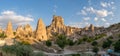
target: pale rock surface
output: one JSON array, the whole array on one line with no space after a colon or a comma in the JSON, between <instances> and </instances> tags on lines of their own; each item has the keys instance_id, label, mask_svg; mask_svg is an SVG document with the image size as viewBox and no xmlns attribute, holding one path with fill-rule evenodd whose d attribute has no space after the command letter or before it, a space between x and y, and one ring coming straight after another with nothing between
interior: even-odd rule
<instances>
[{"instance_id":1,"label":"pale rock surface","mask_svg":"<svg viewBox=\"0 0 120 56\"><path fill-rule=\"evenodd\" d=\"M44 41L48 40L46 29L46 27L43 22L42 19L39 19L38 21L36 30L35 35L37 40Z\"/></svg>"},{"instance_id":2,"label":"pale rock surface","mask_svg":"<svg viewBox=\"0 0 120 56\"><path fill-rule=\"evenodd\" d=\"M9 20L5 33L8 38L14 38L14 36L12 26L12 24Z\"/></svg>"}]
</instances>

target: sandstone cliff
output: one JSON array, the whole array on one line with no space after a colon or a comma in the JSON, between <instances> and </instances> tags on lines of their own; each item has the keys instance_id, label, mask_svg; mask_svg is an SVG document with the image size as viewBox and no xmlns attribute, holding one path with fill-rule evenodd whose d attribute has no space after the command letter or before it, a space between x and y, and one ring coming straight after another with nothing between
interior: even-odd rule
<instances>
[{"instance_id":1,"label":"sandstone cliff","mask_svg":"<svg viewBox=\"0 0 120 56\"><path fill-rule=\"evenodd\" d=\"M46 29L46 27L43 22L42 19L39 19L37 24L36 33L35 31L35 36L37 40L44 41L48 40Z\"/></svg>"},{"instance_id":2,"label":"sandstone cliff","mask_svg":"<svg viewBox=\"0 0 120 56\"><path fill-rule=\"evenodd\" d=\"M48 37L50 37L55 34L57 33L58 34L65 34L66 36L70 36L72 34L77 31L80 31L80 28L78 28L67 26L64 25L64 21L62 17L60 16L55 16L54 14L52 22L48 27L47 25L47 33Z\"/></svg>"},{"instance_id":3,"label":"sandstone cliff","mask_svg":"<svg viewBox=\"0 0 120 56\"><path fill-rule=\"evenodd\" d=\"M12 24L9 20L5 33L8 38L14 38L14 36L12 26Z\"/></svg>"}]
</instances>

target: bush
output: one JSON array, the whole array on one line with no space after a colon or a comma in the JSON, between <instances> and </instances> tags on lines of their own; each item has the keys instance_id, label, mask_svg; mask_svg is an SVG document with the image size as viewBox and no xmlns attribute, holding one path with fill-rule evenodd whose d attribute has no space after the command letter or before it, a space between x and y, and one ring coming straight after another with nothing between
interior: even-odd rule
<instances>
[{"instance_id":1,"label":"bush","mask_svg":"<svg viewBox=\"0 0 120 56\"><path fill-rule=\"evenodd\" d=\"M2 47L2 51L6 52L7 53L15 54L17 56L31 56L31 54L33 51L30 45L26 45L19 43L17 43L17 44L9 46L6 45Z\"/></svg>"},{"instance_id":2,"label":"bush","mask_svg":"<svg viewBox=\"0 0 120 56\"><path fill-rule=\"evenodd\" d=\"M93 47L93 50L91 50L97 54L99 50L99 48L97 47Z\"/></svg>"},{"instance_id":3,"label":"bush","mask_svg":"<svg viewBox=\"0 0 120 56\"><path fill-rule=\"evenodd\" d=\"M103 33L95 36L95 40L99 39L107 35Z\"/></svg>"},{"instance_id":4,"label":"bush","mask_svg":"<svg viewBox=\"0 0 120 56\"><path fill-rule=\"evenodd\" d=\"M67 37L64 35L59 35L56 41L56 44L63 49L66 45L68 45Z\"/></svg>"},{"instance_id":5,"label":"bush","mask_svg":"<svg viewBox=\"0 0 120 56\"><path fill-rule=\"evenodd\" d=\"M91 45L93 46L97 46L98 42L97 41L93 41Z\"/></svg>"},{"instance_id":6,"label":"bush","mask_svg":"<svg viewBox=\"0 0 120 56\"><path fill-rule=\"evenodd\" d=\"M120 40L119 40L114 44L114 48L115 52L119 52L120 54Z\"/></svg>"},{"instance_id":7,"label":"bush","mask_svg":"<svg viewBox=\"0 0 120 56\"><path fill-rule=\"evenodd\" d=\"M105 48L110 47L112 43L112 41L108 39L106 40L108 41L104 41L102 47Z\"/></svg>"},{"instance_id":8,"label":"bush","mask_svg":"<svg viewBox=\"0 0 120 56\"><path fill-rule=\"evenodd\" d=\"M109 36L109 39L113 39L113 36Z\"/></svg>"},{"instance_id":9,"label":"bush","mask_svg":"<svg viewBox=\"0 0 120 56\"><path fill-rule=\"evenodd\" d=\"M39 51L40 52L33 53L33 56L45 56L45 54L43 52Z\"/></svg>"},{"instance_id":10,"label":"bush","mask_svg":"<svg viewBox=\"0 0 120 56\"><path fill-rule=\"evenodd\" d=\"M75 44L72 40L68 39L68 44L69 46L73 46Z\"/></svg>"},{"instance_id":11,"label":"bush","mask_svg":"<svg viewBox=\"0 0 120 56\"><path fill-rule=\"evenodd\" d=\"M79 54L70 54L73 56L82 56Z\"/></svg>"},{"instance_id":12,"label":"bush","mask_svg":"<svg viewBox=\"0 0 120 56\"><path fill-rule=\"evenodd\" d=\"M8 37L3 33L4 32L0 33L0 38L3 38Z\"/></svg>"},{"instance_id":13,"label":"bush","mask_svg":"<svg viewBox=\"0 0 120 56\"><path fill-rule=\"evenodd\" d=\"M50 47L52 44L50 40L47 40L46 42L46 46Z\"/></svg>"},{"instance_id":14,"label":"bush","mask_svg":"<svg viewBox=\"0 0 120 56\"><path fill-rule=\"evenodd\" d=\"M87 40L88 43L89 41L89 43L93 41L94 39L91 37L90 36Z\"/></svg>"},{"instance_id":15,"label":"bush","mask_svg":"<svg viewBox=\"0 0 120 56\"><path fill-rule=\"evenodd\" d=\"M83 41L87 41L88 38L87 37L83 37Z\"/></svg>"},{"instance_id":16,"label":"bush","mask_svg":"<svg viewBox=\"0 0 120 56\"><path fill-rule=\"evenodd\" d=\"M77 43L78 45L82 43L83 41L83 39L78 39Z\"/></svg>"}]
</instances>

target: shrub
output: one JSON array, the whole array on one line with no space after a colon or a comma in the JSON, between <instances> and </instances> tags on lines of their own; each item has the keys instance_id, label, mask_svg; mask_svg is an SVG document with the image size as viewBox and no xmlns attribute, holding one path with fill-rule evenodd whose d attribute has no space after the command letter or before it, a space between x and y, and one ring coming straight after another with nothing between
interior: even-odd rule
<instances>
[{"instance_id":1,"label":"shrub","mask_svg":"<svg viewBox=\"0 0 120 56\"><path fill-rule=\"evenodd\" d=\"M69 39L66 41L68 41L68 45L71 46L72 46L76 43L72 42L74 41Z\"/></svg>"},{"instance_id":2,"label":"shrub","mask_svg":"<svg viewBox=\"0 0 120 56\"><path fill-rule=\"evenodd\" d=\"M79 54L70 54L73 56L82 56Z\"/></svg>"},{"instance_id":3,"label":"shrub","mask_svg":"<svg viewBox=\"0 0 120 56\"><path fill-rule=\"evenodd\" d=\"M46 42L46 46L50 47L52 44L50 40L47 40Z\"/></svg>"},{"instance_id":4,"label":"shrub","mask_svg":"<svg viewBox=\"0 0 120 56\"><path fill-rule=\"evenodd\" d=\"M33 56L44 56L46 55L42 52L40 51L36 53L33 53Z\"/></svg>"},{"instance_id":5,"label":"shrub","mask_svg":"<svg viewBox=\"0 0 120 56\"><path fill-rule=\"evenodd\" d=\"M108 41L104 41L102 47L105 48L110 47L112 43L112 41L108 39L106 40Z\"/></svg>"},{"instance_id":6,"label":"shrub","mask_svg":"<svg viewBox=\"0 0 120 56\"><path fill-rule=\"evenodd\" d=\"M115 41L114 48L115 51L120 53L120 41L119 39L116 43Z\"/></svg>"},{"instance_id":7,"label":"shrub","mask_svg":"<svg viewBox=\"0 0 120 56\"><path fill-rule=\"evenodd\" d=\"M56 41L56 44L63 49L67 44L68 46L68 42L65 35L59 35Z\"/></svg>"},{"instance_id":8,"label":"shrub","mask_svg":"<svg viewBox=\"0 0 120 56\"><path fill-rule=\"evenodd\" d=\"M4 32L0 33L0 38L3 38L8 37L3 33Z\"/></svg>"},{"instance_id":9,"label":"shrub","mask_svg":"<svg viewBox=\"0 0 120 56\"><path fill-rule=\"evenodd\" d=\"M19 43L17 43L17 44L9 46L6 45L2 47L2 51L6 52L7 53L15 54L17 56L26 56L24 55L29 56L31 56L31 54L33 51L30 45L26 45Z\"/></svg>"},{"instance_id":10,"label":"shrub","mask_svg":"<svg viewBox=\"0 0 120 56\"><path fill-rule=\"evenodd\" d=\"M91 45L93 46L97 46L98 42L97 41L93 41Z\"/></svg>"},{"instance_id":11,"label":"shrub","mask_svg":"<svg viewBox=\"0 0 120 56\"><path fill-rule=\"evenodd\" d=\"M96 55L99 50L99 48L97 47L93 47L93 50L92 51L96 53Z\"/></svg>"},{"instance_id":12,"label":"shrub","mask_svg":"<svg viewBox=\"0 0 120 56\"><path fill-rule=\"evenodd\" d=\"M77 43L78 45L82 43L83 41L83 39L78 39Z\"/></svg>"}]
</instances>

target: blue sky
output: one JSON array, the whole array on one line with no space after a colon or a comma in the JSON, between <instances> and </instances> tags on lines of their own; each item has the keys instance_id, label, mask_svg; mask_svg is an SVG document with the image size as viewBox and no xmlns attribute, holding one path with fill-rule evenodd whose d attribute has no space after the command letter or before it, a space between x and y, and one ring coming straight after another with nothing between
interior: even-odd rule
<instances>
[{"instance_id":1,"label":"blue sky","mask_svg":"<svg viewBox=\"0 0 120 56\"><path fill-rule=\"evenodd\" d=\"M0 3L0 26L3 28L5 28L8 21L12 21L13 25L13 27L15 27L19 25L24 25L28 23L32 25L31 26L35 29L35 28L37 24L37 20L40 18L42 18L45 24L45 25L49 25L51 23L53 15L62 16L64 19L65 25L68 25L78 27L84 27L90 25L88 24L92 24L96 26L104 26L106 27L110 25L111 24L117 23L120 22L120 21L119 17L120 18L119 14L120 16L120 10L119 12L120 6L120 0L1 0Z\"/></svg>"}]
</instances>

